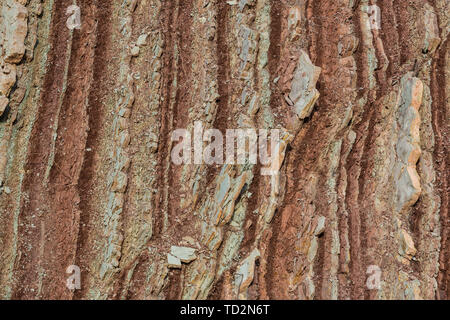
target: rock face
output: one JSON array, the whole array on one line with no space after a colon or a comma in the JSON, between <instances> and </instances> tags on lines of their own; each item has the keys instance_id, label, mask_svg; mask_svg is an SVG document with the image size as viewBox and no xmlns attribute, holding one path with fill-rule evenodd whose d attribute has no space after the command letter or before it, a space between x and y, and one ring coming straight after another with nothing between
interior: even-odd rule
<instances>
[{"instance_id":1,"label":"rock face","mask_svg":"<svg viewBox=\"0 0 450 320\"><path fill-rule=\"evenodd\" d=\"M3 2L1 9L2 25L2 31L0 40L1 54L0 67L1 65L0 76L0 117L3 113L9 103L8 96L16 81L16 65L20 62L25 52L25 40L27 33L27 22L28 12L27 8L17 1L13 0L7 0Z\"/></svg>"},{"instance_id":2,"label":"rock face","mask_svg":"<svg viewBox=\"0 0 450 320\"><path fill-rule=\"evenodd\" d=\"M309 116L315 103L319 97L320 93L316 88L316 84L320 74L321 70L320 68L313 65L310 60L307 54L302 50L300 54L297 67L294 73L294 76L291 85L291 91L288 97L288 102L292 102L296 113L301 120Z\"/></svg>"},{"instance_id":3,"label":"rock face","mask_svg":"<svg viewBox=\"0 0 450 320\"><path fill-rule=\"evenodd\" d=\"M242 0L236 1L202 0L123 0L117 1L79 0L81 28L67 28L67 9L74 1L4 0L0 4L0 299L450 299L450 231L448 205L450 78L450 2L446 0L377 1L329 0L301 1ZM170 139L177 128L193 132L200 120L206 133L213 128L225 135L227 129L253 129L258 133L278 129L280 140L269 143L272 163L245 161L236 163L174 163L171 158L176 142ZM68 266L74 265L81 269L81 289L70 290L65 286Z\"/></svg>"},{"instance_id":4,"label":"rock face","mask_svg":"<svg viewBox=\"0 0 450 320\"><path fill-rule=\"evenodd\" d=\"M406 210L416 203L421 193L420 178L416 170L416 164L419 159L421 154L420 143L420 133L419 133L421 121L419 111L423 97L423 84L421 80L408 74L401 78L397 115L398 139L396 145L396 150L397 162L394 169L394 178L397 183L396 190L397 210L402 211Z\"/></svg>"},{"instance_id":5,"label":"rock face","mask_svg":"<svg viewBox=\"0 0 450 320\"><path fill-rule=\"evenodd\" d=\"M3 5L2 10L2 14L4 30L3 45L4 54L3 55L5 62L18 64L20 62L25 52L25 40L27 33L27 24L28 10L19 1L11 0L6 0Z\"/></svg>"}]
</instances>

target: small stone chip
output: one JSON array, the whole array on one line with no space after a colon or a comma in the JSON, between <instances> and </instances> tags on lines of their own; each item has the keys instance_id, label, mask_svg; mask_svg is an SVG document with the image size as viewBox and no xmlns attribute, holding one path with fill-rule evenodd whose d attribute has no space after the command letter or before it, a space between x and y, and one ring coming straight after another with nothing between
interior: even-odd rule
<instances>
[{"instance_id":1,"label":"small stone chip","mask_svg":"<svg viewBox=\"0 0 450 320\"><path fill-rule=\"evenodd\" d=\"M131 49L131 54L133 57L137 57L138 56L140 52L140 48L137 46L133 46Z\"/></svg>"},{"instance_id":2,"label":"small stone chip","mask_svg":"<svg viewBox=\"0 0 450 320\"><path fill-rule=\"evenodd\" d=\"M146 45L147 37L149 35L145 34L141 34L137 40L136 45L140 47Z\"/></svg>"},{"instance_id":3,"label":"small stone chip","mask_svg":"<svg viewBox=\"0 0 450 320\"><path fill-rule=\"evenodd\" d=\"M399 253L404 257L411 260L412 257L416 255L417 251L414 244L412 237L404 230L402 228L401 232L400 237L401 244L400 242L400 248Z\"/></svg>"},{"instance_id":4,"label":"small stone chip","mask_svg":"<svg viewBox=\"0 0 450 320\"><path fill-rule=\"evenodd\" d=\"M168 268L181 268L181 263L180 259L176 257L169 253L167 255Z\"/></svg>"},{"instance_id":5,"label":"small stone chip","mask_svg":"<svg viewBox=\"0 0 450 320\"><path fill-rule=\"evenodd\" d=\"M197 257L195 253L196 249L188 247L171 246L171 250L170 254L181 260L184 263L189 263L196 259Z\"/></svg>"},{"instance_id":6,"label":"small stone chip","mask_svg":"<svg viewBox=\"0 0 450 320\"><path fill-rule=\"evenodd\" d=\"M314 233L316 236L320 236L325 230L325 222L326 218L324 216L320 216L317 221L317 224Z\"/></svg>"}]
</instances>

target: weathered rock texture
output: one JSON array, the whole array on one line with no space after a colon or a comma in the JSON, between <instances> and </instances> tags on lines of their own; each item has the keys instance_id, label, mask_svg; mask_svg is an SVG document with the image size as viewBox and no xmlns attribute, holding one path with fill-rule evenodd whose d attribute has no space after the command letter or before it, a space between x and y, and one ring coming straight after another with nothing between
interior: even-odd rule
<instances>
[{"instance_id":1,"label":"weathered rock texture","mask_svg":"<svg viewBox=\"0 0 450 320\"><path fill-rule=\"evenodd\" d=\"M313 0L3 0L0 4L0 299L450 299L450 219L448 209L450 59L449 42L450 1L446 0ZM223 132L228 128L280 129L283 138L275 150L281 172L276 177L261 175L261 165L175 165L171 160L171 132L178 128L193 129L195 120ZM71 291L65 286L69 264L81 267L81 290ZM68 29L66 9L75 3L81 10L81 29ZM381 270L379 287L366 286L373 265ZM379 5L381 21L378 29L373 27L370 5Z\"/></svg>"}]
</instances>

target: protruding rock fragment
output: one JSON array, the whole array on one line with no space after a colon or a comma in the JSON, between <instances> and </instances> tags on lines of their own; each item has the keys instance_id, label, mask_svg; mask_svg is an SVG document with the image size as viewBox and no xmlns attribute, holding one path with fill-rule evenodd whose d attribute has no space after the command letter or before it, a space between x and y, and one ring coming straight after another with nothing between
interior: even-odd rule
<instances>
[{"instance_id":1,"label":"protruding rock fragment","mask_svg":"<svg viewBox=\"0 0 450 320\"><path fill-rule=\"evenodd\" d=\"M140 50L139 46L132 46L131 51L131 56L136 57L139 55L140 51Z\"/></svg>"},{"instance_id":2,"label":"protruding rock fragment","mask_svg":"<svg viewBox=\"0 0 450 320\"><path fill-rule=\"evenodd\" d=\"M137 40L136 45L140 47L145 46L146 44L147 39L148 35L146 34L141 34Z\"/></svg>"},{"instance_id":3,"label":"protruding rock fragment","mask_svg":"<svg viewBox=\"0 0 450 320\"><path fill-rule=\"evenodd\" d=\"M424 15L424 22L425 34L423 46L423 53L433 53L436 49L441 41L439 34L439 29L437 21L437 17L432 6L425 2L424 10L425 8Z\"/></svg>"},{"instance_id":4,"label":"protruding rock fragment","mask_svg":"<svg viewBox=\"0 0 450 320\"><path fill-rule=\"evenodd\" d=\"M180 259L172 255L173 254L168 253L167 255L167 259L168 267L171 268L181 268L181 263Z\"/></svg>"},{"instance_id":5,"label":"protruding rock fragment","mask_svg":"<svg viewBox=\"0 0 450 320\"><path fill-rule=\"evenodd\" d=\"M417 201L419 197L421 192L420 179L415 168L415 167L408 166L402 168L399 176L398 176L396 181L397 185L397 196L396 194L397 209L401 212L405 209L414 205Z\"/></svg>"},{"instance_id":6,"label":"protruding rock fragment","mask_svg":"<svg viewBox=\"0 0 450 320\"><path fill-rule=\"evenodd\" d=\"M420 179L416 170L416 164L421 154L419 129L421 120L418 111L422 102L423 90L423 82L409 73L402 78L398 103L397 122L399 129L399 135L396 147L397 158L398 160L394 168L394 180L396 184L396 206L398 211L401 212L415 203L418 199L421 193Z\"/></svg>"},{"instance_id":7,"label":"protruding rock fragment","mask_svg":"<svg viewBox=\"0 0 450 320\"><path fill-rule=\"evenodd\" d=\"M319 236L325 231L325 224L326 218L324 216L320 216L317 220L317 224L314 233L314 235Z\"/></svg>"},{"instance_id":8,"label":"protruding rock fragment","mask_svg":"<svg viewBox=\"0 0 450 320\"><path fill-rule=\"evenodd\" d=\"M258 112L260 106L259 105L257 101L258 99L256 95L254 95L250 101L248 109L248 113L253 116Z\"/></svg>"},{"instance_id":9,"label":"protruding rock fragment","mask_svg":"<svg viewBox=\"0 0 450 320\"><path fill-rule=\"evenodd\" d=\"M260 257L260 252L256 247L245 260L241 263L236 272L235 280L238 285L238 299L243 300L247 298L247 289L252 282L254 277L255 260Z\"/></svg>"},{"instance_id":10,"label":"protruding rock fragment","mask_svg":"<svg viewBox=\"0 0 450 320\"><path fill-rule=\"evenodd\" d=\"M240 68L241 74L241 79L246 79L249 75L250 69L256 59L257 50L256 50L259 39L259 33L245 26L242 26L239 34L241 41L240 52L239 57L241 60L241 64Z\"/></svg>"},{"instance_id":11,"label":"protruding rock fragment","mask_svg":"<svg viewBox=\"0 0 450 320\"><path fill-rule=\"evenodd\" d=\"M320 95L318 91L315 87L321 71L321 68L313 65L308 55L302 50L299 58L298 65L293 78L291 86L291 91L289 94L289 99L293 102L295 111L300 119L304 119L310 115L313 107Z\"/></svg>"},{"instance_id":12,"label":"protruding rock fragment","mask_svg":"<svg viewBox=\"0 0 450 320\"><path fill-rule=\"evenodd\" d=\"M226 197L227 196L231 186L231 179L227 172L225 174L220 176L218 179L218 191L216 192L215 199L218 206L219 207L221 207Z\"/></svg>"},{"instance_id":13,"label":"protruding rock fragment","mask_svg":"<svg viewBox=\"0 0 450 320\"><path fill-rule=\"evenodd\" d=\"M318 248L318 241L316 237L313 237L310 243L310 245L308 249L307 256L308 261L311 263L313 262L316 256Z\"/></svg>"},{"instance_id":14,"label":"protruding rock fragment","mask_svg":"<svg viewBox=\"0 0 450 320\"><path fill-rule=\"evenodd\" d=\"M2 12L2 16L5 20L4 24L6 28L4 35L5 35L4 42L4 60L9 63L14 63L16 64L20 62L25 52L25 46L24 42L27 34L27 22L28 12L26 7L15 1L4 5Z\"/></svg>"},{"instance_id":15,"label":"protruding rock fragment","mask_svg":"<svg viewBox=\"0 0 450 320\"><path fill-rule=\"evenodd\" d=\"M170 254L179 259L184 263L189 263L196 259L197 257L195 253L196 249L188 247L171 246L171 250Z\"/></svg>"},{"instance_id":16,"label":"protruding rock fragment","mask_svg":"<svg viewBox=\"0 0 450 320\"><path fill-rule=\"evenodd\" d=\"M411 260L413 256L415 256L417 252L413 241L411 236L404 230L402 229L400 233L400 243L399 254L409 260Z\"/></svg>"},{"instance_id":17,"label":"protruding rock fragment","mask_svg":"<svg viewBox=\"0 0 450 320\"><path fill-rule=\"evenodd\" d=\"M16 66L12 64L6 64L0 72L0 95L6 96L7 97L8 96L13 85L15 84L16 80Z\"/></svg>"}]
</instances>

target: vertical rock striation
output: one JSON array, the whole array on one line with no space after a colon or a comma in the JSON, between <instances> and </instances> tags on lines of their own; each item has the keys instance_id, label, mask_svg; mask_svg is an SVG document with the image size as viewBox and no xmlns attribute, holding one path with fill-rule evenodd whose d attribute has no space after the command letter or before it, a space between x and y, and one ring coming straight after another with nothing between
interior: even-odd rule
<instances>
[{"instance_id":1,"label":"vertical rock striation","mask_svg":"<svg viewBox=\"0 0 450 320\"><path fill-rule=\"evenodd\" d=\"M450 299L450 231L448 206L450 59L450 3L446 0L377 1L329 0L171 0L60 0L4 0L0 5L0 299ZM244 129L270 140L269 132L279 132L280 139L268 144L273 164L235 158L226 164L213 150L212 132L223 133L223 147L234 147L225 140L227 129ZM178 143L172 135L179 128L191 133L192 162L179 164L171 160ZM81 290L68 290L66 269L73 264L81 268ZM81 28L69 29L66 23L71 4L81 8ZM198 161L198 146L211 155L208 162ZM196 134L205 134L205 139L194 140Z\"/></svg>"}]
</instances>

